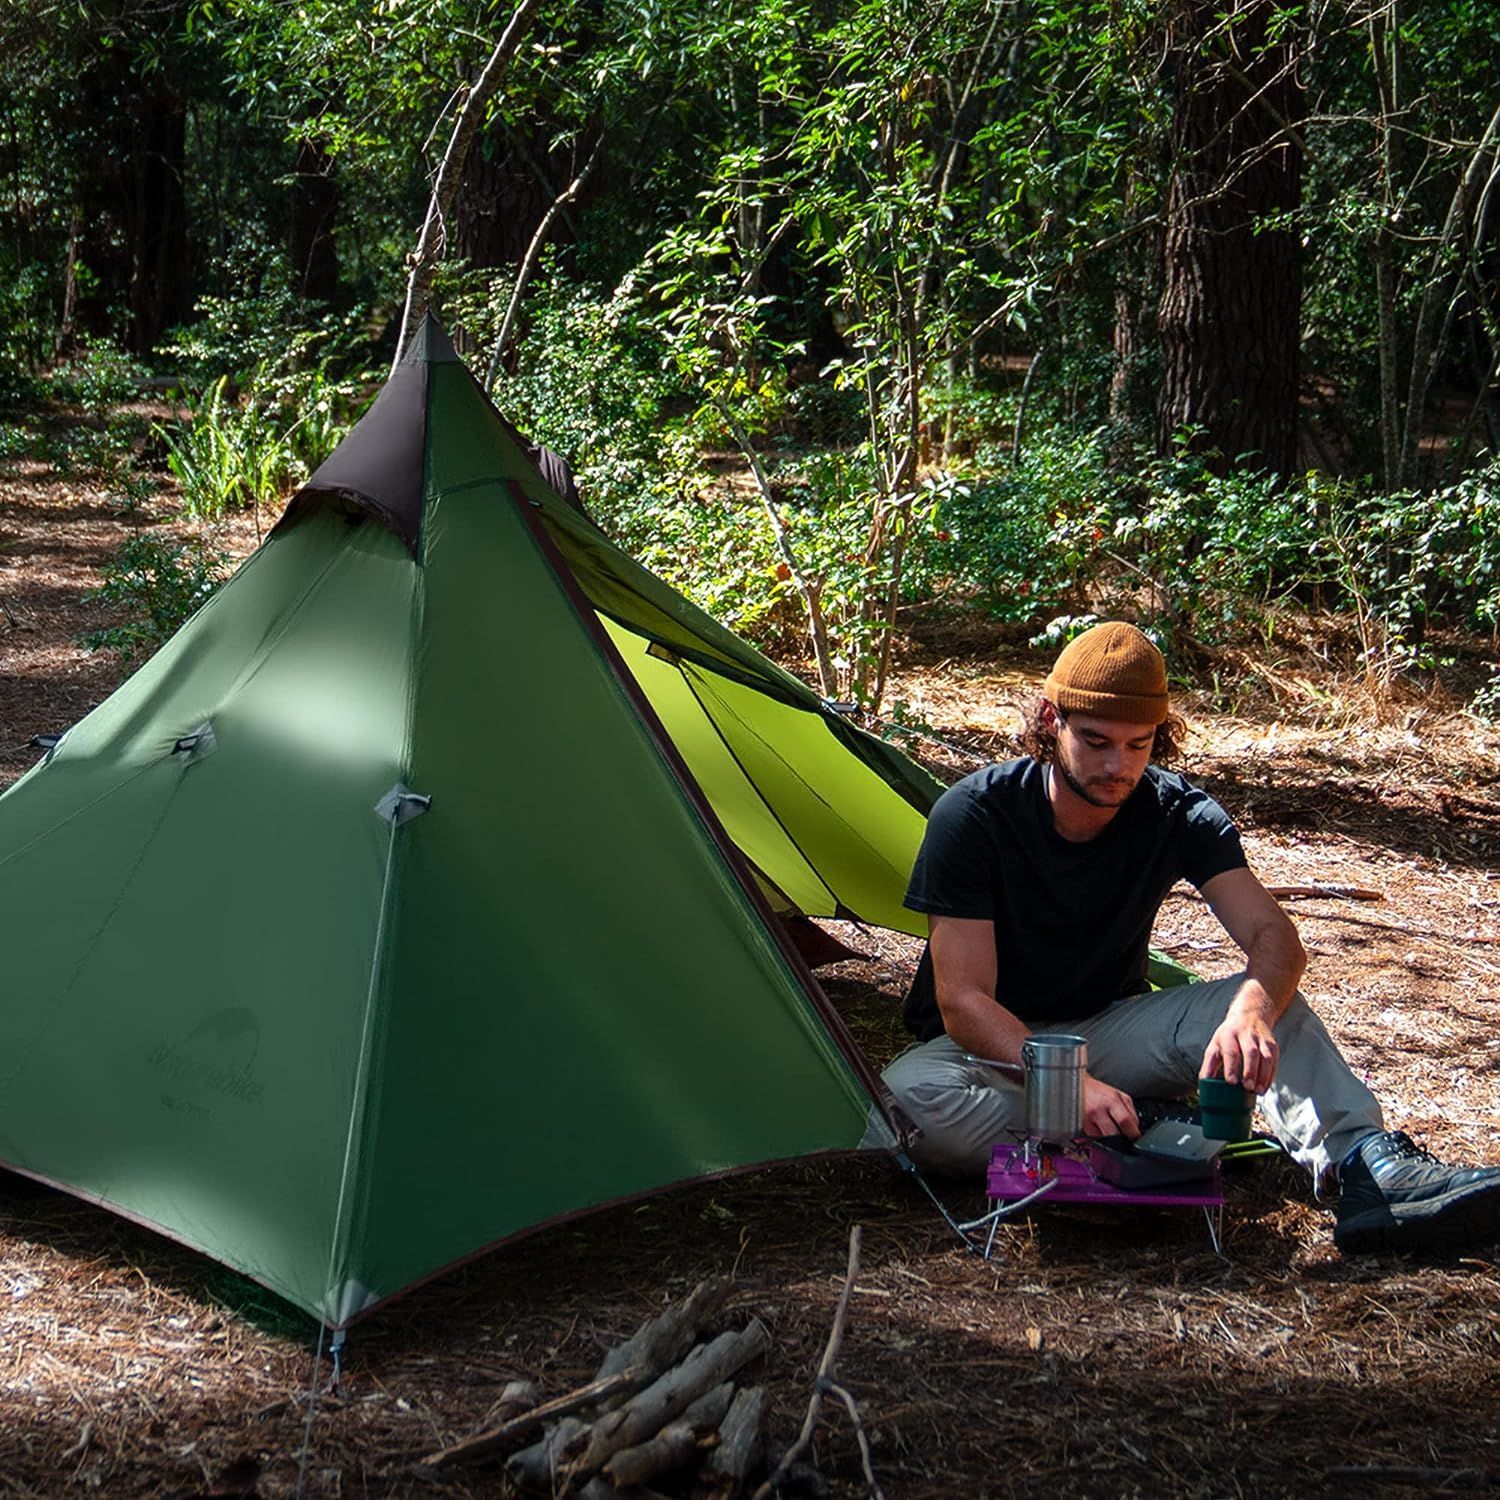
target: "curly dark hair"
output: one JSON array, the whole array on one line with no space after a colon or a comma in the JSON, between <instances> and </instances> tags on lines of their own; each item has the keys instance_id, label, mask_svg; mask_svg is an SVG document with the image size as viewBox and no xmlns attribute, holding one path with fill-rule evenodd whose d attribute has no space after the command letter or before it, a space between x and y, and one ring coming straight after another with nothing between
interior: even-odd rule
<instances>
[{"instance_id":1,"label":"curly dark hair","mask_svg":"<svg viewBox=\"0 0 1500 1500\"><path fill-rule=\"evenodd\" d=\"M1056 737L1045 721L1042 707L1049 700L1039 695L1026 711L1020 742L1022 751L1041 764L1050 764L1054 758ZM1156 729L1151 754L1151 761L1165 768L1182 758L1182 740L1186 733L1186 725L1180 717L1170 713Z\"/></svg>"}]
</instances>

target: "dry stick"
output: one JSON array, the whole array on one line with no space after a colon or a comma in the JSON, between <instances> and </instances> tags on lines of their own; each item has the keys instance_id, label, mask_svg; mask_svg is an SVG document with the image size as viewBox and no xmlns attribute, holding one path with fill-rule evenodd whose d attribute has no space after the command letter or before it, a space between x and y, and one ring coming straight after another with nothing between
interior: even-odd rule
<instances>
[{"instance_id":1,"label":"dry stick","mask_svg":"<svg viewBox=\"0 0 1500 1500\"><path fill-rule=\"evenodd\" d=\"M827 1390L838 1396L845 1404L854 1427L863 1469L871 1495L877 1500L885 1500L874 1474L870 1448L855 1398L850 1391L830 1378L825 1382Z\"/></svg>"},{"instance_id":2,"label":"dry stick","mask_svg":"<svg viewBox=\"0 0 1500 1500\"><path fill-rule=\"evenodd\" d=\"M713 1431L725 1418L734 1394L733 1383L725 1381L692 1403L680 1416L644 1442L615 1453L604 1467L604 1477L619 1487L632 1488L687 1465L697 1456L700 1438Z\"/></svg>"},{"instance_id":3,"label":"dry stick","mask_svg":"<svg viewBox=\"0 0 1500 1500\"><path fill-rule=\"evenodd\" d=\"M1305 921L1338 922L1379 930L1394 932L1419 939L1462 949L1470 945L1500 945L1500 937L1476 933L1466 934L1439 932L1403 923L1364 918L1338 913L1309 912L1303 916Z\"/></svg>"},{"instance_id":4,"label":"dry stick","mask_svg":"<svg viewBox=\"0 0 1500 1500\"><path fill-rule=\"evenodd\" d=\"M768 1500L796 1462L809 1447L835 1362L844 1336L849 1305L860 1262L861 1226L855 1223L850 1230L848 1260L846 1275L829 1337L815 1377L813 1391L802 1428L797 1439L785 1453L770 1477L755 1493L754 1500Z\"/></svg>"},{"instance_id":5,"label":"dry stick","mask_svg":"<svg viewBox=\"0 0 1500 1500\"><path fill-rule=\"evenodd\" d=\"M1268 893L1279 899L1314 899L1325 898L1364 901L1381 901L1385 899L1383 893L1371 889L1346 885L1317 883L1307 885L1267 886Z\"/></svg>"},{"instance_id":6,"label":"dry stick","mask_svg":"<svg viewBox=\"0 0 1500 1500\"><path fill-rule=\"evenodd\" d=\"M699 1283L686 1298L646 1322L627 1340L609 1351L599 1368L595 1379L601 1379L633 1366L645 1370L648 1379L653 1379L689 1352L710 1322L720 1311L732 1287L728 1277L714 1277Z\"/></svg>"},{"instance_id":7,"label":"dry stick","mask_svg":"<svg viewBox=\"0 0 1500 1500\"><path fill-rule=\"evenodd\" d=\"M394 374L416 323L427 308L432 277L443 250L447 221L458 192L463 166L483 114L524 34L539 0L521 0L459 111L447 147L437 172L417 246L411 257L412 266L392 370Z\"/></svg>"},{"instance_id":8,"label":"dry stick","mask_svg":"<svg viewBox=\"0 0 1500 1500\"><path fill-rule=\"evenodd\" d=\"M749 1473L760 1460L764 1446L764 1427L768 1401L764 1387L758 1386L739 1390L719 1429L718 1444L705 1463L703 1477L713 1500L730 1500L739 1493Z\"/></svg>"},{"instance_id":9,"label":"dry stick","mask_svg":"<svg viewBox=\"0 0 1500 1500\"><path fill-rule=\"evenodd\" d=\"M568 1415L582 1408L623 1392L637 1391L650 1377L646 1369L633 1367L612 1373L572 1392L536 1406L450 1447L428 1455L420 1461L422 1468L438 1469L454 1463L469 1462L507 1448L547 1420Z\"/></svg>"},{"instance_id":10,"label":"dry stick","mask_svg":"<svg viewBox=\"0 0 1500 1500\"><path fill-rule=\"evenodd\" d=\"M698 1346L681 1364L673 1368L619 1409L604 1416L592 1428L587 1446L573 1468L573 1478L600 1470L616 1452L643 1442L714 1386L730 1377L746 1364L763 1354L769 1346L769 1336L761 1321L753 1318L743 1331L723 1334L710 1344Z\"/></svg>"},{"instance_id":11,"label":"dry stick","mask_svg":"<svg viewBox=\"0 0 1500 1500\"><path fill-rule=\"evenodd\" d=\"M34 629L34 623L31 618L23 613L19 614L13 611L10 605L3 596L0 596L0 610L4 615L9 627L13 629Z\"/></svg>"},{"instance_id":12,"label":"dry stick","mask_svg":"<svg viewBox=\"0 0 1500 1500\"><path fill-rule=\"evenodd\" d=\"M510 342L522 299L543 247L549 238L554 221L567 205L575 200L591 174L603 150L605 135L601 129L600 137L582 169L562 192L558 194L545 212L532 237L519 268L484 379L484 391L492 391L506 348Z\"/></svg>"},{"instance_id":13,"label":"dry stick","mask_svg":"<svg viewBox=\"0 0 1500 1500\"><path fill-rule=\"evenodd\" d=\"M1339 884L1313 883L1309 884L1270 886L1266 887L1267 893L1279 899L1336 899L1372 902L1385 900L1384 893L1363 887ZM1171 893L1181 898L1200 901L1205 900L1199 892L1183 890Z\"/></svg>"}]
</instances>

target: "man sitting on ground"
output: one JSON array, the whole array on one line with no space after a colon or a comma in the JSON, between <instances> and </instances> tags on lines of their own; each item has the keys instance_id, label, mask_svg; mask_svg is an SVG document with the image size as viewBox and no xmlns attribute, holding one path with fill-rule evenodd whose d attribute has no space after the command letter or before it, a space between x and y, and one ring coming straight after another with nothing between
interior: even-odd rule
<instances>
[{"instance_id":1,"label":"man sitting on ground","mask_svg":"<svg viewBox=\"0 0 1500 1500\"><path fill-rule=\"evenodd\" d=\"M1106 622L1077 637L1060 655L1026 728L1024 758L988 767L951 787L934 806L905 902L929 916L929 940L906 1003L906 1022L918 1041L885 1069L886 1082L923 1134L911 1153L921 1167L958 1174L983 1173L995 1142L1016 1138L1025 1121L1022 1088L976 1058L1018 1064L1022 1042L1034 1028L1078 1034L1089 1046L1083 1101L1086 1134L1139 1136L1135 1098L1180 1098L1202 1076L1218 1075L1255 1091L1275 1137L1319 1179L1332 1170L1341 1184L1334 1242L1343 1250L1464 1248L1500 1236L1500 1168L1460 1168L1438 1162L1403 1133L1386 1131L1379 1106L1296 989L1307 961L1294 925L1247 866L1237 829L1216 801L1161 765L1174 755L1183 727L1169 712L1165 661L1147 636L1131 625ZM1245 957L1244 971L1225 979L1149 992L1148 943L1158 908L1181 877L1195 885Z\"/></svg>"}]
</instances>

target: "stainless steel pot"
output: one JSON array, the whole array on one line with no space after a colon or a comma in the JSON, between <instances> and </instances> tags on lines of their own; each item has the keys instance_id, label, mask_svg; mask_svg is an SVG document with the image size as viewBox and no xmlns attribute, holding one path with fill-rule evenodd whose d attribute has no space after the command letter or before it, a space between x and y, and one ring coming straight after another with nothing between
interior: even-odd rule
<instances>
[{"instance_id":1,"label":"stainless steel pot","mask_svg":"<svg viewBox=\"0 0 1500 1500\"><path fill-rule=\"evenodd\" d=\"M1033 1034L1025 1039L1021 1049L1026 1101L1026 1128L1029 1139L1061 1145L1072 1141L1083 1132L1083 1079L1087 1064L1087 1045L1082 1037L1066 1034Z\"/></svg>"}]
</instances>

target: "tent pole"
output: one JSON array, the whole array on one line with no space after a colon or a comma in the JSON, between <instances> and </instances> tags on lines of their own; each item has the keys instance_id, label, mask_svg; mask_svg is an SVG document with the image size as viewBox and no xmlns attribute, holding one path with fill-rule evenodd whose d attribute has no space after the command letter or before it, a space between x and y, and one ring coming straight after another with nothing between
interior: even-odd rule
<instances>
[{"instance_id":1,"label":"tent pole","mask_svg":"<svg viewBox=\"0 0 1500 1500\"><path fill-rule=\"evenodd\" d=\"M516 480L505 483L524 521L565 594L661 754L770 937L797 978L806 995L898 1142L905 1142L912 1129L899 1113L889 1090L854 1039L851 1032L765 900L737 846L733 842L633 674L626 665L540 517L538 504L530 500Z\"/></svg>"}]
</instances>

